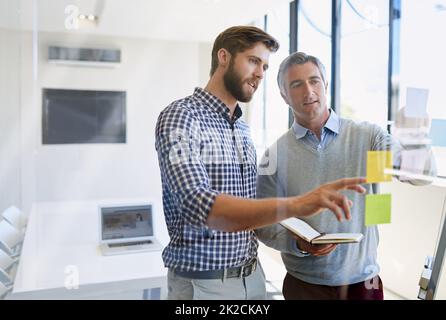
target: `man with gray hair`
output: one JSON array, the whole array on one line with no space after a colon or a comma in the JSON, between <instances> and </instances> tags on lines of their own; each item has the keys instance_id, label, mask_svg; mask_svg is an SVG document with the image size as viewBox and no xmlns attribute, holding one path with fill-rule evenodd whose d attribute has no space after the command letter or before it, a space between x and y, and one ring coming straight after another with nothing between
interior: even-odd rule
<instances>
[{"instance_id":1,"label":"man with gray hair","mask_svg":"<svg viewBox=\"0 0 446 320\"><path fill-rule=\"evenodd\" d=\"M328 83L326 79L325 68L318 58L298 51L286 58L280 65L278 76L278 83L282 97L292 110L295 120L291 129L279 138L266 152L260 164L268 162L277 162L277 170L270 174L259 174L257 182L257 197L262 198L295 196L303 194L324 182L350 176L365 176L367 152L371 150L392 150L396 166L400 161L400 145L384 130L378 126L367 122L358 123L351 120L340 118L333 110L328 107L327 94ZM382 282L378 274L380 269L377 262L378 230L376 226L365 226L365 201L364 196L347 191L343 193L355 204L352 209L352 219L346 223L340 224L330 215L325 212L317 216L300 218L319 231L329 233L362 233L364 237L360 243L338 245L334 244L313 245L289 232L278 224L255 230L259 238L267 245L280 251L287 271L283 284L283 292L285 299L368 299L379 300L383 299L383 291ZM367 193L377 193L378 184L366 185ZM431 166L428 160L425 170L429 171ZM410 183L419 184L416 180Z\"/></svg>"}]
</instances>

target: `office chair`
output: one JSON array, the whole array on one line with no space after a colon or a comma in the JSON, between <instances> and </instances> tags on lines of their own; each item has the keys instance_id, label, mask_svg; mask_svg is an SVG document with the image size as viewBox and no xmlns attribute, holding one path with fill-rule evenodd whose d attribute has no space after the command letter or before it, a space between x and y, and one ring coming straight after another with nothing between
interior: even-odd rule
<instances>
[{"instance_id":1,"label":"office chair","mask_svg":"<svg viewBox=\"0 0 446 320\"><path fill-rule=\"evenodd\" d=\"M3 211L2 215L4 220L8 222L18 230L21 231L25 228L27 221L26 216L18 208L14 206L11 206L4 211Z\"/></svg>"},{"instance_id":2,"label":"office chair","mask_svg":"<svg viewBox=\"0 0 446 320\"><path fill-rule=\"evenodd\" d=\"M0 269L0 300L5 299L8 295L11 290L12 292L13 286L13 281L7 273L1 268Z\"/></svg>"},{"instance_id":3,"label":"office chair","mask_svg":"<svg viewBox=\"0 0 446 320\"><path fill-rule=\"evenodd\" d=\"M0 223L0 248L7 253L12 257L17 257L16 247L23 241L24 235L15 228L5 220L1 220Z\"/></svg>"},{"instance_id":4,"label":"office chair","mask_svg":"<svg viewBox=\"0 0 446 320\"><path fill-rule=\"evenodd\" d=\"M0 283L2 283L6 286L12 286L13 284L13 280L10 276L4 269L0 268Z\"/></svg>"},{"instance_id":5,"label":"office chair","mask_svg":"<svg viewBox=\"0 0 446 320\"><path fill-rule=\"evenodd\" d=\"M18 263L14 264L13 264L8 271L8 274L11 280L12 280L12 285L15 281L16 276L18 269Z\"/></svg>"},{"instance_id":6,"label":"office chair","mask_svg":"<svg viewBox=\"0 0 446 320\"><path fill-rule=\"evenodd\" d=\"M8 254L4 251L0 249L0 268L6 271L12 267L18 260L13 258Z\"/></svg>"},{"instance_id":7,"label":"office chair","mask_svg":"<svg viewBox=\"0 0 446 320\"><path fill-rule=\"evenodd\" d=\"M17 260L13 259L8 255L4 252L0 250L0 300L4 299L8 296L10 291L12 291L16 274L17 268L17 263L16 265Z\"/></svg>"},{"instance_id":8,"label":"office chair","mask_svg":"<svg viewBox=\"0 0 446 320\"><path fill-rule=\"evenodd\" d=\"M6 299L10 291L12 291L12 286L8 286L0 282L0 300Z\"/></svg>"}]
</instances>

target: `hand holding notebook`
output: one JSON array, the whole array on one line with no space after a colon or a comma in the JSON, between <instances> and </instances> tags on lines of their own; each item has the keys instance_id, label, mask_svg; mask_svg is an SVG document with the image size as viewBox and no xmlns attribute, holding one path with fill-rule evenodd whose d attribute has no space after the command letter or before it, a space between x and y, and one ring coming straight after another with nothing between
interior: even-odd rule
<instances>
[{"instance_id":1,"label":"hand holding notebook","mask_svg":"<svg viewBox=\"0 0 446 320\"><path fill-rule=\"evenodd\" d=\"M300 219L296 218L290 218L280 222L280 224L290 231L297 235L301 238L310 243L314 245L317 244L329 244L334 243L338 244L345 243L357 243L361 241L364 236L360 233L335 233L329 234L321 233L316 230L304 221Z\"/></svg>"}]
</instances>

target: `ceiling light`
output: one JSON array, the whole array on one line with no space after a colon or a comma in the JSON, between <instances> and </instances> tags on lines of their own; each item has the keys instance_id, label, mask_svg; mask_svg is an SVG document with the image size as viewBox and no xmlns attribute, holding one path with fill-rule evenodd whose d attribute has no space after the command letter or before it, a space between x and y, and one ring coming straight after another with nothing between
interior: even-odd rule
<instances>
[{"instance_id":1,"label":"ceiling light","mask_svg":"<svg viewBox=\"0 0 446 320\"><path fill-rule=\"evenodd\" d=\"M86 14L81 14L77 17L81 20L84 20L95 21L99 18L98 17L92 14L84 15Z\"/></svg>"}]
</instances>

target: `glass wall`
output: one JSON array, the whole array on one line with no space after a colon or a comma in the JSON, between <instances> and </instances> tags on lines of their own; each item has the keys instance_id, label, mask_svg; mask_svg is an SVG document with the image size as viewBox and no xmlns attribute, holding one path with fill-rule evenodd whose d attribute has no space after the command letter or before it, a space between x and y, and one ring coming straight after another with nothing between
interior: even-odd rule
<instances>
[{"instance_id":1,"label":"glass wall","mask_svg":"<svg viewBox=\"0 0 446 320\"><path fill-rule=\"evenodd\" d=\"M297 47L299 51L318 57L326 67L326 77L329 84L327 95L330 97L331 61L331 0L303 0L299 2L298 25L298 42ZM327 100L330 106L330 98Z\"/></svg>"},{"instance_id":2,"label":"glass wall","mask_svg":"<svg viewBox=\"0 0 446 320\"><path fill-rule=\"evenodd\" d=\"M289 3L283 3L269 10L265 16L255 21L255 25L265 30L276 38L280 44L279 51L270 55L269 64L269 68L266 73L261 86L257 91L249 105L245 110L249 114L248 121L251 127L251 134L256 145L258 158L262 156L263 151L288 130L288 107L281 97L276 80L279 66L283 59L289 55Z\"/></svg>"},{"instance_id":3,"label":"glass wall","mask_svg":"<svg viewBox=\"0 0 446 320\"><path fill-rule=\"evenodd\" d=\"M244 111L244 116L250 127L258 156L288 129L289 109L280 95L276 80L279 64L289 53L290 8L287 0L261 1L254 9L249 1L239 1L237 10L225 1L152 1L140 0L131 5L127 1L35 0L0 0L0 212L13 203L29 213L34 204L69 203L69 208L78 208L73 202L154 200L155 228L160 231L163 242L169 241L162 211L162 190L157 155L154 146L154 129L159 114L170 102L192 94L194 87L204 87L208 81L212 43L219 32L232 25L254 24L264 29L280 41L280 50L270 56L270 66L260 87ZM340 115L346 118L371 121L384 128L387 123L387 84L389 20L389 0L343 0L341 14ZM446 119L446 93L444 85L446 47L442 33L446 28L446 0L402 0L400 53L399 60L400 108L407 107L408 87L428 91L426 111L439 132L433 144L439 175L446 177L446 127L441 125ZM380 258L385 285L403 297L414 299L425 256L433 254L445 193L439 186L417 188L396 182L382 187L393 195L392 224L380 226L381 237ZM63 131L74 125L76 116L108 137L119 128L120 143L108 143L103 139L96 143L44 143L45 114L44 93L52 90L88 93L82 97L93 96L92 104L100 110L99 93L119 92L122 98L118 114L88 117L74 106L68 105L62 118L68 120L56 129ZM319 57L325 65L329 82L333 69L331 63L331 0L300 0L298 16L298 50ZM63 218L58 227L38 225L35 229L39 240L56 239L47 247L64 251L69 240L79 235L70 220ZM29 273L25 277L32 284L44 283L37 276L45 273L48 260L36 265L33 259L49 257L37 249L28 261ZM98 225L88 224L83 231L81 245L89 244L96 253L98 238ZM59 279L49 272L49 281L58 281L57 286L63 285L66 267L71 260L56 265ZM50 51L65 52L56 48L74 48L76 61L68 54L51 57ZM96 56L101 52L119 52L112 61ZM95 126L98 119L104 120L105 126ZM267 278L277 270L269 266ZM74 262L82 267L86 260ZM50 262L60 262L56 255ZM76 127L77 132L85 133L82 128ZM98 217L94 209L90 216Z\"/></svg>"},{"instance_id":4,"label":"glass wall","mask_svg":"<svg viewBox=\"0 0 446 320\"><path fill-rule=\"evenodd\" d=\"M280 63L289 55L289 4L285 3L269 11L267 15L267 31L276 37L280 44L279 50L270 57L270 68L266 74L265 83L266 90L265 127L266 134L265 137L265 145L269 146L288 130L288 107L282 98L277 83L277 76Z\"/></svg>"},{"instance_id":5,"label":"glass wall","mask_svg":"<svg viewBox=\"0 0 446 320\"><path fill-rule=\"evenodd\" d=\"M446 72L446 64L444 60L446 53L446 42L442 40L441 32L446 29L446 2L430 0L426 1L404 0L402 4L400 65L401 69L400 76L400 108L407 106L407 98L408 88L427 89L427 98L425 106L428 115L431 120L431 126L438 132L432 142L438 166L438 175L446 177L446 142L440 138L446 136L446 92L444 88L444 76Z\"/></svg>"},{"instance_id":6,"label":"glass wall","mask_svg":"<svg viewBox=\"0 0 446 320\"><path fill-rule=\"evenodd\" d=\"M357 120L366 120L378 124L385 129L387 122L387 79L388 57L388 24L389 0L359 1L347 0L342 2L341 35L341 62L340 66L341 78L341 116Z\"/></svg>"},{"instance_id":7,"label":"glass wall","mask_svg":"<svg viewBox=\"0 0 446 320\"><path fill-rule=\"evenodd\" d=\"M267 29L276 36L283 46L277 56L288 54L288 0L270 0L254 5L245 1L180 1L68 0L0 0L0 212L12 205L19 207L30 218L26 233L32 242L24 245L16 282L18 290L40 298L69 298L84 293L72 289L71 285L90 288L96 283L114 283L119 279L121 286L93 288L86 297L133 299L151 298L151 294L141 287L137 290L125 285L120 269L133 270L124 275L134 282L134 274L145 277L155 269L159 272L158 285L165 274L160 250L147 259L138 255L129 255L117 269L117 275L103 271L102 258L98 248L101 237L98 206L149 202L153 204L153 229L157 240L166 245L169 240L163 212L161 179L155 143L155 126L160 112L172 102L191 95L196 87L205 87L209 79L212 45L218 34L233 25L247 25L269 14ZM266 146L287 128L287 107L280 103L275 77L279 58L274 56L262 89L254 95L262 101L245 115L251 117L260 134L259 145ZM53 288L60 291L51 296Z\"/></svg>"}]
</instances>

